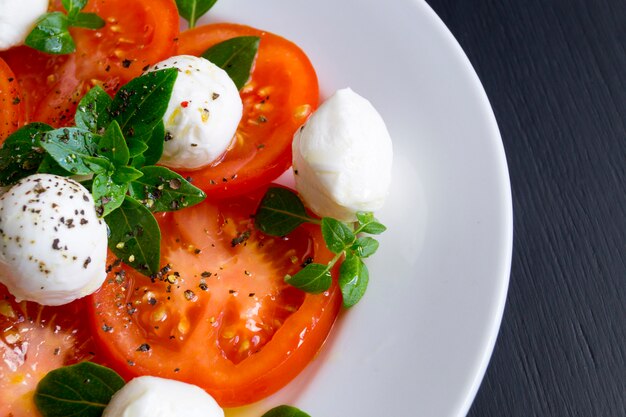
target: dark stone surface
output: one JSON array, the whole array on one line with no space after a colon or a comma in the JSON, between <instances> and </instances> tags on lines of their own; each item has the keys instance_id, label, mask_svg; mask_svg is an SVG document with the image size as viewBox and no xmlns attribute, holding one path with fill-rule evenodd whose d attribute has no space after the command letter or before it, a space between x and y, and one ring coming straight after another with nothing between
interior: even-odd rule
<instances>
[{"instance_id":1,"label":"dark stone surface","mask_svg":"<svg viewBox=\"0 0 626 417\"><path fill-rule=\"evenodd\" d=\"M487 374L469 415L473 417L534 416L626 417L626 2L622 0L428 0L468 54L490 98L501 132L508 159L513 193L515 238L510 288L502 327Z\"/></svg>"}]
</instances>

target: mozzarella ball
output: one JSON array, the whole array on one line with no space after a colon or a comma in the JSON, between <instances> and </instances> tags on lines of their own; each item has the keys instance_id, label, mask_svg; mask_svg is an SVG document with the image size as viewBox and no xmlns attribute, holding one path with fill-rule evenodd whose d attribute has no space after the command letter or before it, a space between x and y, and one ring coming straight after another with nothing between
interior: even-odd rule
<instances>
[{"instance_id":1,"label":"mozzarella ball","mask_svg":"<svg viewBox=\"0 0 626 417\"><path fill-rule=\"evenodd\" d=\"M215 400L207 393L197 386L173 380L149 376L142 376L132 380L113 396L110 402L104 410L103 417L223 417L224 413Z\"/></svg>"},{"instance_id":2,"label":"mozzarella ball","mask_svg":"<svg viewBox=\"0 0 626 417\"><path fill-rule=\"evenodd\" d=\"M204 58L183 55L172 57L153 66L149 71L168 68L177 68L179 72L164 119L165 129L167 133L163 155L159 163L172 168L185 169L198 169L211 163L220 157L227 149L231 143L242 115L243 107L237 87L225 71Z\"/></svg>"},{"instance_id":3,"label":"mozzarella ball","mask_svg":"<svg viewBox=\"0 0 626 417\"><path fill-rule=\"evenodd\" d=\"M39 17L46 13L48 8L48 0L0 0L0 50L5 50L18 45L23 44L27 36L34 27Z\"/></svg>"},{"instance_id":4,"label":"mozzarella ball","mask_svg":"<svg viewBox=\"0 0 626 417\"><path fill-rule=\"evenodd\" d=\"M21 180L8 190L0 199L0 280L17 299L33 301L45 305L61 305L93 293L101 286L106 277L105 268L107 253L107 227L103 220L97 217L92 196L82 185L70 179L48 174L36 174Z\"/></svg>"},{"instance_id":5,"label":"mozzarella ball","mask_svg":"<svg viewBox=\"0 0 626 417\"><path fill-rule=\"evenodd\" d=\"M293 165L297 190L308 207L320 217L331 217L345 221L354 221L358 211L372 212L382 208L387 195L391 180L392 152L392 142L383 120L371 103L348 88L339 90L319 107L306 124L296 132L293 142Z\"/></svg>"}]
</instances>

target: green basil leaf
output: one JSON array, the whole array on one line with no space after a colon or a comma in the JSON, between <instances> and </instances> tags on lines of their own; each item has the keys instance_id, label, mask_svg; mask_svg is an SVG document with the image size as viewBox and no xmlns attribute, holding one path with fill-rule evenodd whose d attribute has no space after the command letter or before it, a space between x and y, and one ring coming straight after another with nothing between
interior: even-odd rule
<instances>
[{"instance_id":1,"label":"green basil leaf","mask_svg":"<svg viewBox=\"0 0 626 417\"><path fill-rule=\"evenodd\" d=\"M119 184L115 183L111 177L105 174L98 174L93 179L91 190L94 200L96 208L96 212L99 217L104 217L122 205L128 188L128 183Z\"/></svg>"},{"instance_id":2,"label":"green basil leaf","mask_svg":"<svg viewBox=\"0 0 626 417\"><path fill-rule=\"evenodd\" d=\"M87 92L78 105L75 117L75 121L76 127L91 131L93 133L97 133L108 126L110 121L110 117L108 110L112 100L108 94L99 86L95 86Z\"/></svg>"},{"instance_id":3,"label":"green basil leaf","mask_svg":"<svg viewBox=\"0 0 626 417\"><path fill-rule=\"evenodd\" d=\"M101 137L97 146L97 153L100 155L105 157L111 161L116 168L116 169L127 165L130 158L129 150L119 125L115 120L108 127L102 137Z\"/></svg>"},{"instance_id":4,"label":"green basil leaf","mask_svg":"<svg viewBox=\"0 0 626 417\"><path fill-rule=\"evenodd\" d=\"M213 46L203 53L202 57L210 61L227 72L239 90L244 86L250 77L250 74L258 49L260 38L256 36L242 36L229 39Z\"/></svg>"},{"instance_id":5,"label":"green basil leaf","mask_svg":"<svg viewBox=\"0 0 626 417\"><path fill-rule=\"evenodd\" d=\"M92 417L100 417L115 392L121 389L125 384L124 380L111 369L89 362L82 362L77 364L56 369L50 372L39 382L34 395L34 401L39 411L43 417L64 417L71 416Z\"/></svg>"},{"instance_id":6,"label":"green basil leaf","mask_svg":"<svg viewBox=\"0 0 626 417\"><path fill-rule=\"evenodd\" d=\"M141 165L154 165L160 160L163 153L164 146L165 132L165 128L162 120L161 123L157 124L154 129L150 138L146 143L147 147L148 147L143 154L144 159Z\"/></svg>"},{"instance_id":7,"label":"green basil leaf","mask_svg":"<svg viewBox=\"0 0 626 417\"><path fill-rule=\"evenodd\" d=\"M322 219L321 231L327 246L332 252L336 254L342 252L347 247L351 246L355 240L355 236L351 229L344 223L332 218L326 217Z\"/></svg>"},{"instance_id":8,"label":"green basil leaf","mask_svg":"<svg viewBox=\"0 0 626 417\"><path fill-rule=\"evenodd\" d=\"M255 216L255 224L257 228L264 233L274 236L284 236L288 234L301 224L312 220L307 214L304 206L299 197L292 191L288 189L280 187L270 187L263 198Z\"/></svg>"},{"instance_id":9,"label":"green basil leaf","mask_svg":"<svg viewBox=\"0 0 626 417\"><path fill-rule=\"evenodd\" d=\"M209 11L213 6L217 0L176 0L176 2L180 16L189 22L189 27L191 28L195 27L197 20Z\"/></svg>"},{"instance_id":10,"label":"green basil leaf","mask_svg":"<svg viewBox=\"0 0 626 417\"><path fill-rule=\"evenodd\" d=\"M113 120L102 136L99 138L96 150L97 155L107 158L112 163L116 169L127 165L130 158L129 150L120 128L117 122Z\"/></svg>"},{"instance_id":11,"label":"green basil leaf","mask_svg":"<svg viewBox=\"0 0 626 417\"><path fill-rule=\"evenodd\" d=\"M71 26L89 29L99 29L105 26L105 21L95 13L77 13L70 21Z\"/></svg>"},{"instance_id":12,"label":"green basil leaf","mask_svg":"<svg viewBox=\"0 0 626 417\"><path fill-rule=\"evenodd\" d=\"M366 266L358 256L350 252L348 252L340 268L339 274L339 284L343 297L343 306L348 308L356 304L362 297L366 291L369 279L369 273Z\"/></svg>"},{"instance_id":13,"label":"green basil leaf","mask_svg":"<svg viewBox=\"0 0 626 417\"><path fill-rule=\"evenodd\" d=\"M130 166L121 166L117 168L112 177L113 181L119 184L129 183L138 179L144 176L142 172Z\"/></svg>"},{"instance_id":14,"label":"green basil leaf","mask_svg":"<svg viewBox=\"0 0 626 417\"><path fill-rule=\"evenodd\" d=\"M62 4L66 11L67 11L69 15L74 15L76 14L85 7L88 1L89 0L62 0Z\"/></svg>"},{"instance_id":15,"label":"green basil leaf","mask_svg":"<svg viewBox=\"0 0 626 417\"><path fill-rule=\"evenodd\" d=\"M104 218L111 232L108 242L109 248L118 258L138 271L149 276L158 272L160 261L160 245L161 235L158 223L149 210L131 197L126 196L121 206Z\"/></svg>"},{"instance_id":16,"label":"green basil leaf","mask_svg":"<svg viewBox=\"0 0 626 417\"><path fill-rule=\"evenodd\" d=\"M21 179L37 172L46 154L40 143L41 138L53 128L42 123L32 123L17 130L6 139L0 151L0 185L5 186L10 185Z\"/></svg>"},{"instance_id":17,"label":"green basil leaf","mask_svg":"<svg viewBox=\"0 0 626 417\"><path fill-rule=\"evenodd\" d=\"M379 246L379 242L375 239L370 237L362 237L358 238L352 246L351 249L355 251L356 255L362 258L366 258L372 255L377 251Z\"/></svg>"},{"instance_id":18,"label":"green basil leaf","mask_svg":"<svg viewBox=\"0 0 626 417\"><path fill-rule=\"evenodd\" d=\"M141 140L132 140L129 142L127 142L130 156L131 158L135 158L139 156L142 156L145 151L148 150L148 145L144 142Z\"/></svg>"},{"instance_id":19,"label":"green basil leaf","mask_svg":"<svg viewBox=\"0 0 626 417\"><path fill-rule=\"evenodd\" d=\"M359 225L359 231L371 234L377 235L382 233L386 231L386 227L375 219L373 213L367 212L357 212L357 218Z\"/></svg>"},{"instance_id":20,"label":"green basil leaf","mask_svg":"<svg viewBox=\"0 0 626 417\"><path fill-rule=\"evenodd\" d=\"M127 141L131 157L141 154L134 151L137 147L136 142L145 142L150 139L155 128L161 123L169 102L174 84L178 74L178 69L170 68L148 73L134 79L121 88L115 96L110 107L110 113L113 119L118 122Z\"/></svg>"},{"instance_id":21,"label":"green basil leaf","mask_svg":"<svg viewBox=\"0 0 626 417\"><path fill-rule=\"evenodd\" d=\"M289 406L285 405L281 405L272 409L265 413L262 417L310 417L310 415L294 407Z\"/></svg>"},{"instance_id":22,"label":"green basil leaf","mask_svg":"<svg viewBox=\"0 0 626 417\"><path fill-rule=\"evenodd\" d=\"M300 289L306 292L315 294L323 292L329 289L332 282L332 276L330 272L332 265L325 265L314 263L309 264L293 276L287 275L284 280L290 285Z\"/></svg>"},{"instance_id":23,"label":"green basil leaf","mask_svg":"<svg viewBox=\"0 0 626 417\"><path fill-rule=\"evenodd\" d=\"M67 54L75 51L75 44L69 32L69 20L62 12L51 12L41 17L36 24L35 28L30 32L25 41L26 45L43 52L53 54Z\"/></svg>"},{"instance_id":24,"label":"green basil leaf","mask_svg":"<svg viewBox=\"0 0 626 417\"><path fill-rule=\"evenodd\" d=\"M53 157L46 153L37 171L39 173L44 173L57 175L66 177L68 176L72 176L73 174L63 168L55 161Z\"/></svg>"},{"instance_id":25,"label":"green basil leaf","mask_svg":"<svg viewBox=\"0 0 626 417\"><path fill-rule=\"evenodd\" d=\"M205 198L205 194L199 189L192 185L180 175L164 167L154 166L142 167L141 171L144 175L131 183L131 195L149 209L153 212L162 212L173 211L189 207L199 203Z\"/></svg>"},{"instance_id":26,"label":"green basil leaf","mask_svg":"<svg viewBox=\"0 0 626 417\"><path fill-rule=\"evenodd\" d=\"M94 133L77 128L61 128L46 133L44 137L40 140L41 145L56 162L64 169L73 174L86 175L95 172L102 172L112 168L110 163L106 159L92 156L96 154L96 142Z\"/></svg>"}]
</instances>

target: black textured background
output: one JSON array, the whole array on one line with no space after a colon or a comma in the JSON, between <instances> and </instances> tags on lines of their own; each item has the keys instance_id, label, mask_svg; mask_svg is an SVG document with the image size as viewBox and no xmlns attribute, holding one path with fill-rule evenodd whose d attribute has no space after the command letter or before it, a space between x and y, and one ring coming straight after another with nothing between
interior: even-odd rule
<instances>
[{"instance_id":1,"label":"black textured background","mask_svg":"<svg viewBox=\"0 0 626 417\"><path fill-rule=\"evenodd\" d=\"M427 0L461 44L481 79L498 120L508 160L513 193L515 237L511 281L503 323L491 363L469 417L528 417L535 416L626 417L626 0Z\"/></svg>"}]
</instances>

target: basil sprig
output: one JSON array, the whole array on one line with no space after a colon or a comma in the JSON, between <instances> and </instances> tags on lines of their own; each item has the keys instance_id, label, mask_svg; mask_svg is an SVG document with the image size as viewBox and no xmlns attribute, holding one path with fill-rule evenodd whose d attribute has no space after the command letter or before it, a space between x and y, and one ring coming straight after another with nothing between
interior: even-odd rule
<instances>
[{"instance_id":1,"label":"basil sprig","mask_svg":"<svg viewBox=\"0 0 626 417\"><path fill-rule=\"evenodd\" d=\"M329 250L335 254L334 258L327 264L310 263L294 275L285 277L285 282L306 292L313 293L320 293L328 290L332 282L331 271L340 258L344 258L339 271L339 284L343 297L343 304L346 308L355 305L365 293L369 280L369 273L363 259L372 255L377 251L379 244L377 240L364 234L378 235L385 231L386 227L377 221L371 213L358 212L356 225L350 225L327 216L320 220L309 217L301 200L293 191L280 187L270 187L263 198L255 216L255 225L260 231L273 236L285 236L304 222L320 224L324 240Z\"/></svg>"},{"instance_id":2,"label":"basil sprig","mask_svg":"<svg viewBox=\"0 0 626 417\"><path fill-rule=\"evenodd\" d=\"M176 4L180 15L182 17L189 22L189 28L195 27L197 20L209 11L213 7L217 0L176 0Z\"/></svg>"},{"instance_id":3,"label":"basil sprig","mask_svg":"<svg viewBox=\"0 0 626 417\"><path fill-rule=\"evenodd\" d=\"M112 100L100 87L95 87L86 94L78 105L75 117L76 126L56 129L41 123L32 123L21 128L8 137L0 151L0 185L10 185L23 178L36 172L51 173L64 176L83 175L89 177L82 183L91 189L98 215L104 218L111 231L108 243L110 250L123 261L145 275L153 275L160 270L160 229L152 213L178 210L197 204L205 198L205 194L182 177L167 168L153 165L161 158L165 133L162 122L178 72L176 69L165 69L146 74L133 80L120 89Z\"/></svg>"},{"instance_id":4,"label":"basil sprig","mask_svg":"<svg viewBox=\"0 0 626 417\"><path fill-rule=\"evenodd\" d=\"M76 45L69 31L69 27L77 27L89 29L100 29L105 25L105 21L94 13L84 13L80 11L87 5L87 0L63 0L62 2L67 14L57 11L47 13L40 17L32 31L30 32L25 41L26 45L40 51L52 54L68 54L76 51Z\"/></svg>"},{"instance_id":5,"label":"basil sprig","mask_svg":"<svg viewBox=\"0 0 626 417\"><path fill-rule=\"evenodd\" d=\"M48 373L39 383L36 389L34 397L35 404L43 417L63 417L70 416L99 417L115 393L125 385L124 381L117 373L110 369L90 362L82 362L77 364L56 369Z\"/></svg>"}]
</instances>

